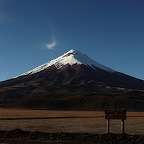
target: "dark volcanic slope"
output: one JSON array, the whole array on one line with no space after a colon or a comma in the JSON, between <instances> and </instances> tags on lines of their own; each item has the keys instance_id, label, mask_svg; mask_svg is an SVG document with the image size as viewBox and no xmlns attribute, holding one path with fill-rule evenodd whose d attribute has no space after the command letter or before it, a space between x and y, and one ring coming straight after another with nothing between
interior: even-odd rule
<instances>
[{"instance_id":1,"label":"dark volcanic slope","mask_svg":"<svg viewBox=\"0 0 144 144\"><path fill-rule=\"evenodd\" d=\"M109 105L115 106L116 103L119 103L119 98L114 100L112 105L108 98L103 99L103 95L115 96L128 93L131 91L135 91L142 97L144 89L144 81L135 78L115 71L98 63L95 62L91 59L85 55L77 51L72 50L50 62L40 66L14 79L11 79L0 83L0 105L10 105L22 107L34 107L54 109L86 109L82 106L84 106L88 109L102 109ZM125 107L124 104L129 103L129 105L133 105L133 103L129 102L130 98L129 97L126 101L124 96L124 102L120 105ZM143 97L139 101L141 102L140 107L143 103ZM85 98L85 94L89 94L89 98ZM102 96L97 99L97 95ZM92 103L93 107L89 108ZM132 109L137 109L136 107ZM92 94L92 98L90 97ZM107 101L104 100L107 99ZM109 101L109 103L106 102Z\"/></svg>"},{"instance_id":2,"label":"dark volcanic slope","mask_svg":"<svg viewBox=\"0 0 144 144\"><path fill-rule=\"evenodd\" d=\"M125 108L131 110L144 110L143 106L144 104L144 96L143 92L137 91L139 92L133 92L126 94L125 89L120 90L113 87L133 88L138 89L142 89L144 86L144 82L140 80L128 76L120 73L108 73L100 69L95 70L84 65L74 65L72 66L68 65L64 65L61 69L57 70L54 65L38 73L32 75L22 76L15 79L10 80L0 83L0 99L1 104L14 107L37 108L56 109L61 109L66 110L64 109L75 110L96 110L94 109L100 110L108 108Z\"/></svg>"},{"instance_id":3,"label":"dark volcanic slope","mask_svg":"<svg viewBox=\"0 0 144 144\"><path fill-rule=\"evenodd\" d=\"M0 83L0 87L1 89L5 87L9 88L10 86L18 88L16 89L23 88L26 90L31 90L42 87L47 89L47 92L55 92L56 89L59 89L60 93L62 90L78 92L84 91L82 92L100 92L101 87L117 87L133 89L139 89L144 90L144 81L129 76L118 72L111 73L98 68L95 70L87 66L83 65L79 65L75 64L71 66L72 65L66 64L68 65L64 65L61 69L55 69L57 68L53 65L42 71L31 75L22 76L17 78L5 81ZM105 93L104 89L102 92Z\"/></svg>"}]
</instances>

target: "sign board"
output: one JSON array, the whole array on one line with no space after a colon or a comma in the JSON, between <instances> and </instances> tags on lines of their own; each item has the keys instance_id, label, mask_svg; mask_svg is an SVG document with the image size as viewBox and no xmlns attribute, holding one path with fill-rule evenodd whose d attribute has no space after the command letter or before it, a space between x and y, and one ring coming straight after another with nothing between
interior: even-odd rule
<instances>
[{"instance_id":1,"label":"sign board","mask_svg":"<svg viewBox=\"0 0 144 144\"><path fill-rule=\"evenodd\" d=\"M123 121L121 123L121 129L123 134L124 132L124 120L126 120L126 110L118 109L115 110L114 108L114 110L110 109L109 110L105 110L105 119L107 119L107 133L109 133L110 121L110 119L115 119Z\"/></svg>"},{"instance_id":2,"label":"sign board","mask_svg":"<svg viewBox=\"0 0 144 144\"><path fill-rule=\"evenodd\" d=\"M105 110L105 119L117 119L126 120L126 110L121 110L117 109L119 110Z\"/></svg>"}]
</instances>

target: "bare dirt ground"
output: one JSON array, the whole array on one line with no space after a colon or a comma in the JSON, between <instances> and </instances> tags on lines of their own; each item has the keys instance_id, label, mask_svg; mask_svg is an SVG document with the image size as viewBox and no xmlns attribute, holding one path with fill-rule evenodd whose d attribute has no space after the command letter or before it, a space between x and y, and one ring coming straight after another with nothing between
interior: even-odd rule
<instances>
[{"instance_id":1,"label":"bare dirt ground","mask_svg":"<svg viewBox=\"0 0 144 144\"><path fill-rule=\"evenodd\" d=\"M79 133L93 133L102 134L106 133L106 122L107 122L104 117L104 112L88 111L62 111L42 110L31 110L11 109L0 109L0 130L13 130L17 128L20 129L27 131L38 131L52 133L62 132ZM127 115L128 116L126 121L125 122L125 132L129 134L139 134L143 135L144 133L144 112L128 112ZM113 133L121 133L121 120L111 120L110 123L110 132ZM28 119L20 119L22 118L30 118Z\"/></svg>"}]
</instances>

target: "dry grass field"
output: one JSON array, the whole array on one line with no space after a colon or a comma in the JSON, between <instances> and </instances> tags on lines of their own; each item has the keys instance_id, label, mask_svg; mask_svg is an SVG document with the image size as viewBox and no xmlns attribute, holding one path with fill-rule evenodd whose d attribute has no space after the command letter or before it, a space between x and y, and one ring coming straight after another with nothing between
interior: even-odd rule
<instances>
[{"instance_id":1,"label":"dry grass field","mask_svg":"<svg viewBox=\"0 0 144 144\"><path fill-rule=\"evenodd\" d=\"M104 112L88 111L62 111L42 110L31 110L11 109L0 109L0 130L10 130L18 128L24 130L34 131L51 132L68 132L75 133L73 132L84 133L106 133L106 122L107 122L104 117ZM144 134L144 112L127 112L127 119L125 122L125 132L129 134ZM110 132L115 133L121 133L121 120L111 120L110 123ZM31 119L15 119L17 118L33 118ZM6 118L14 118L12 119L6 120L8 119Z\"/></svg>"}]
</instances>

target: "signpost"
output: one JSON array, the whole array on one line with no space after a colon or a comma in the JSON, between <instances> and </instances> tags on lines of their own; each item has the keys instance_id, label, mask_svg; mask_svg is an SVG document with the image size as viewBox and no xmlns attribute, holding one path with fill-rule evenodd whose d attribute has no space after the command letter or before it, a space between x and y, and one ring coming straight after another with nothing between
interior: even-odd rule
<instances>
[{"instance_id":1,"label":"signpost","mask_svg":"<svg viewBox=\"0 0 144 144\"><path fill-rule=\"evenodd\" d=\"M126 110L116 109L117 110L108 109L110 110L105 110L105 119L107 119L107 133L109 133L110 121L110 119L121 120L121 130L123 134L124 132L124 120L126 120Z\"/></svg>"}]
</instances>

